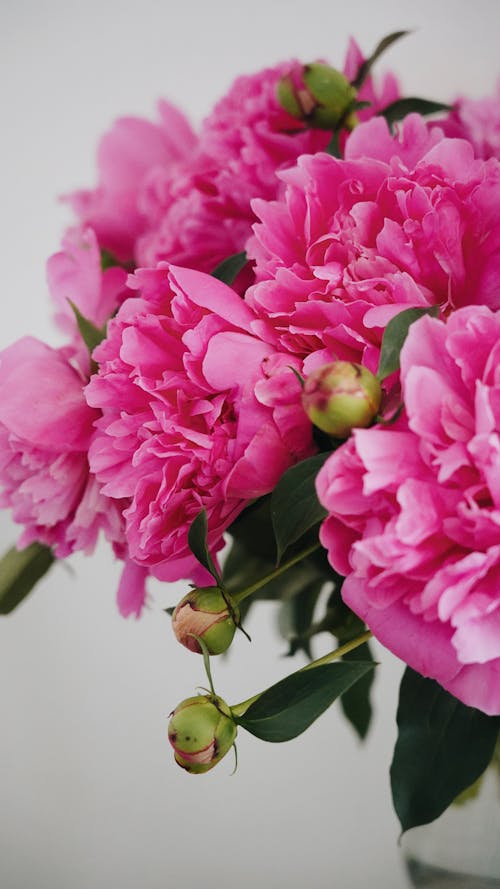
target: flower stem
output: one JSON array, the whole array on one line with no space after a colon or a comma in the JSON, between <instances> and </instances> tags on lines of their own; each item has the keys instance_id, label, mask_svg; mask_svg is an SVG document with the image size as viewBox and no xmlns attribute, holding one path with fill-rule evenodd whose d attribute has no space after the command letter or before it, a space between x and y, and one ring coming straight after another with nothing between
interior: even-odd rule
<instances>
[{"instance_id":1,"label":"flower stem","mask_svg":"<svg viewBox=\"0 0 500 889\"><path fill-rule=\"evenodd\" d=\"M306 671L329 663L334 660L339 658L360 646L369 640L372 636L371 631L367 630L364 633L325 655L315 660L296 671L298 673ZM230 707L232 713L234 717L239 717L243 716L250 706L262 696L266 692L261 692L240 703Z\"/></svg>"},{"instance_id":2,"label":"flower stem","mask_svg":"<svg viewBox=\"0 0 500 889\"><path fill-rule=\"evenodd\" d=\"M331 652L306 665L297 672L302 672L318 666L330 663L331 661L341 657L368 641L372 636L372 632L368 630L359 636L353 639Z\"/></svg>"},{"instance_id":3,"label":"flower stem","mask_svg":"<svg viewBox=\"0 0 500 889\"><path fill-rule=\"evenodd\" d=\"M267 575L256 582L239 593L231 594L231 598L238 604L244 599L251 595L270 582L275 579L290 568L317 550L321 548L321 544L317 543L298 554L286 562L279 566Z\"/></svg>"}]
</instances>

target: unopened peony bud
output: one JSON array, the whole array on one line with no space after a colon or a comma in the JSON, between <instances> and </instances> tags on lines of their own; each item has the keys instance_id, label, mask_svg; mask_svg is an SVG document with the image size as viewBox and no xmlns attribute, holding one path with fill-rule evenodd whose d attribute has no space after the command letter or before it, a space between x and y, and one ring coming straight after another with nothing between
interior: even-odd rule
<instances>
[{"instance_id":1,"label":"unopened peony bud","mask_svg":"<svg viewBox=\"0 0 500 889\"><path fill-rule=\"evenodd\" d=\"M219 587L210 587L194 589L185 596L176 607L173 614L173 629L178 641L192 651L201 654L201 648L195 637L203 639L211 656L219 654L227 650L233 639L236 627L235 620L239 620L239 613L236 605L232 604L228 607L228 596L223 594Z\"/></svg>"},{"instance_id":2,"label":"unopened peony bud","mask_svg":"<svg viewBox=\"0 0 500 889\"><path fill-rule=\"evenodd\" d=\"M173 712L170 719L168 731L169 741L174 749L176 762L187 771L194 774L204 773L211 769L224 757L235 741L237 728L228 706L221 698L209 695L186 698Z\"/></svg>"},{"instance_id":3,"label":"unopened peony bud","mask_svg":"<svg viewBox=\"0 0 500 889\"><path fill-rule=\"evenodd\" d=\"M368 427L379 411L382 393L379 381L368 369L361 365L344 361L337 361L314 370L305 380L302 397L303 406L310 419L317 427L331 436L345 439L355 427Z\"/></svg>"},{"instance_id":4,"label":"unopened peony bud","mask_svg":"<svg viewBox=\"0 0 500 889\"><path fill-rule=\"evenodd\" d=\"M297 68L279 81L277 91L278 100L288 113L294 117L307 122L314 127L330 130L335 129L349 114L357 95L356 90L342 73L327 65L318 62Z\"/></svg>"}]
</instances>

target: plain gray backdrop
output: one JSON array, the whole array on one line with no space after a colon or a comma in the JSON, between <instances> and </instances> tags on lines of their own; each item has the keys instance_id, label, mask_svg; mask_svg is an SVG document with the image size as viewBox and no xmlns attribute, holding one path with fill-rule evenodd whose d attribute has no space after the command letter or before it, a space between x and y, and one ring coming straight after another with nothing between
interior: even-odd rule
<instances>
[{"instance_id":1,"label":"plain gray backdrop","mask_svg":"<svg viewBox=\"0 0 500 889\"><path fill-rule=\"evenodd\" d=\"M175 644L163 608L176 602L185 588L156 585L151 606L143 619L125 621L117 614L114 598L119 569L104 546L91 559L71 558L71 572L59 565L19 610L0 622L0 889L165 889L171 887L300 889L400 889L407 885L397 843L398 825L391 808L388 771L395 735L395 713L401 664L381 651L375 693L376 715L368 741L362 746L334 707L298 740L282 745L264 744L243 733L239 741L239 770L232 778L229 758L207 776L189 777L174 764L166 732L168 711L204 681L200 660ZM197 124L235 76L295 55L307 62L321 56L340 66L351 32L367 53L389 31L410 28L415 32L391 50L379 66L397 71L407 93L449 100L462 91L477 96L492 91L498 72L498 0L377 1L219 2L62 2L2 0L0 7L0 97L2 121L0 180L0 238L2 313L0 348L28 332L57 345L48 310L44 272L45 258L55 250L69 215L56 196L94 182L97 138L118 114L153 114L156 99L163 96L179 104ZM301 665L302 661L281 659L285 646L277 637L273 607L262 605L250 622L252 645L240 636L229 657L213 664L218 691L231 703L242 700ZM4 549L15 540L16 531L7 515L0 515L0 533ZM328 639L318 640L317 655L328 649Z\"/></svg>"}]
</instances>

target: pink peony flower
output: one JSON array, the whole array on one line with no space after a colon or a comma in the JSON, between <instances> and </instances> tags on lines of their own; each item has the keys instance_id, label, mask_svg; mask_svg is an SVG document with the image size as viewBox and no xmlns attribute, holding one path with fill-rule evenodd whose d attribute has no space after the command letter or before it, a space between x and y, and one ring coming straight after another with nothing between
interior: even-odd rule
<instances>
[{"instance_id":1,"label":"pink peony flower","mask_svg":"<svg viewBox=\"0 0 500 889\"><path fill-rule=\"evenodd\" d=\"M99 146L97 158L99 177L99 183L96 189L76 192L67 198L84 226L89 226L95 230L100 245L112 253L122 262L134 260L136 240L148 226L147 216L142 212L139 197L149 178L154 176L159 169L174 177L179 163L189 157L196 144L196 138L184 115L177 108L162 100L158 106L160 120L158 124L137 117L124 117L117 120L111 130L103 136Z\"/></svg>"},{"instance_id":2,"label":"pink peony flower","mask_svg":"<svg viewBox=\"0 0 500 889\"><path fill-rule=\"evenodd\" d=\"M301 153L316 151L326 147L330 134L316 130L308 130L279 106L276 94L278 80L296 63L290 62L237 79L226 96L220 100L202 126L197 155L186 163L183 175L174 182L167 174L150 183L148 201L149 213L153 205L151 188L154 184L157 197L155 215L159 222L140 238L137 248L138 264L153 266L160 260L167 260L209 272L226 257L243 249L255 218L249 202L256 196L274 198L279 186L275 171L292 164Z\"/></svg>"},{"instance_id":3,"label":"pink peony flower","mask_svg":"<svg viewBox=\"0 0 500 889\"><path fill-rule=\"evenodd\" d=\"M438 122L447 136L466 139L472 144L476 157L486 159L494 157L500 160L500 80L495 93L490 97L486 97L479 99L473 99L462 97L457 100L452 111L446 118Z\"/></svg>"},{"instance_id":4,"label":"pink peony flower","mask_svg":"<svg viewBox=\"0 0 500 889\"><path fill-rule=\"evenodd\" d=\"M68 198L83 225L94 228L100 245L113 253L122 261L134 261L140 266L154 266L161 259L209 272L222 260L245 247L255 216L250 205L253 198L274 199L281 187L276 172L294 164L298 156L324 149L331 138L328 132L308 129L284 110L278 102L276 92L279 79L300 63L291 61L237 79L203 124L198 140L180 112L165 102L159 103L160 124L137 118L121 118L102 139L98 152L99 184L97 189L78 192ZM394 77L387 76L379 89L369 77L358 94L361 100L373 102L372 107L359 113L363 120L398 97L398 89ZM359 47L351 40L346 61L346 74L354 79L363 60ZM241 292L251 282L249 272L238 283Z\"/></svg>"},{"instance_id":5,"label":"pink peony flower","mask_svg":"<svg viewBox=\"0 0 500 889\"><path fill-rule=\"evenodd\" d=\"M446 324L426 316L412 326L401 354L401 375L406 414L392 426L355 431L351 439L330 457L317 477L318 496L330 514L321 527L320 537L334 569L347 576L341 592L345 601L364 620L380 641L417 671L435 679L459 699L490 714L500 714L500 313L481 306L463 308L452 314Z\"/></svg>"},{"instance_id":6,"label":"pink peony flower","mask_svg":"<svg viewBox=\"0 0 500 889\"><path fill-rule=\"evenodd\" d=\"M438 128L429 129L420 116L409 115L393 138L385 121L379 117L357 127L347 140L345 160L337 160L325 154L300 157L296 166L279 174L286 185L284 197L274 202L254 201L252 206L262 222L254 226L255 235L247 249L256 262L256 284L247 292L246 299L263 321L262 336L271 322L281 348L305 360L305 373L338 358L365 364L376 371L383 329L392 316L410 306L440 305L445 313L467 304L485 303L493 308L500 306L500 166L497 161L474 160L471 146L464 141L446 139Z\"/></svg>"},{"instance_id":7,"label":"pink peony flower","mask_svg":"<svg viewBox=\"0 0 500 889\"><path fill-rule=\"evenodd\" d=\"M163 259L209 272L226 257L244 248L256 218L250 202L257 197L272 200L282 188L276 173L293 165L301 154L324 150L332 135L318 129L308 129L283 109L277 99L277 82L301 64L291 61L237 79L226 96L219 101L201 128L198 154L185 165L185 177L173 183L170 177L161 175L154 185L157 197L155 214L151 208L155 204L152 187L149 196L149 214L159 222L139 239L137 251L139 265L153 265ZM374 103L360 113L363 120L399 97L395 78L388 76L379 91L369 77L359 92L359 99ZM346 61L346 75L353 78L364 60L355 42L351 40Z\"/></svg>"},{"instance_id":8,"label":"pink peony flower","mask_svg":"<svg viewBox=\"0 0 500 889\"><path fill-rule=\"evenodd\" d=\"M249 501L270 491L288 466L314 451L310 425L301 407L267 407L264 390L270 374L278 374L285 368L290 387L301 388L290 369L290 356L278 356L274 348L251 335L252 312L232 289L205 274L162 264L156 269L139 269L128 283L139 295L125 302L109 326L108 337L94 352L100 366L86 390L88 404L103 411L89 454L91 468L103 486L103 493L110 498L126 498L130 504L124 513L130 560L164 580L193 577L198 564L187 546L188 527L203 507L208 511L209 545L213 553L222 545L222 534Z\"/></svg>"},{"instance_id":9,"label":"pink peony flower","mask_svg":"<svg viewBox=\"0 0 500 889\"><path fill-rule=\"evenodd\" d=\"M55 555L62 558L76 550L93 551L99 530L103 530L109 540L119 545L122 538L119 505L105 500L94 476L89 473L87 453L97 412L88 407L83 396L83 380L59 352L31 337L26 337L0 352L0 506L11 508L14 520L25 526L18 545L22 548L34 541L39 541L53 548Z\"/></svg>"}]
</instances>

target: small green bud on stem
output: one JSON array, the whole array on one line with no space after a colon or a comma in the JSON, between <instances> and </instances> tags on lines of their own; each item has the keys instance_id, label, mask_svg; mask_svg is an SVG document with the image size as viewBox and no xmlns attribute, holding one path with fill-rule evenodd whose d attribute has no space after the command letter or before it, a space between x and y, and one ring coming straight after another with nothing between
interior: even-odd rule
<instances>
[{"instance_id":1,"label":"small green bud on stem","mask_svg":"<svg viewBox=\"0 0 500 889\"><path fill-rule=\"evenodd\" d=\"M329 435L338 438L347 438L354 427L368 427L380 410L382 391L378 379L365 366L345 361L336 361L316 369L306 378L302 394L303 407L314 425Z\"/></svg>"},{"instance_id":2,"label":"small green bud on stem","mask_svg":"<svg viewBox=\"0 0 500 889\"><path fill-rule=\"evenodd\" d=\"M171 714L168 730L169 741L173 748L176 763L190 773L195 774L205 773L214 767L225 755L234 743L237 732L237 727L227 704L219 696L209 695L200 695L185 699Z\"/></svg>"},{"instance_id":3,"label":"small green bud on stem","mask_svg":"<svg viewBox=\"0 0 500 889\"><path fill-rule=\"evenodd\" d=\"M328 130L334 130L347 121L355 103L357 91L342 73L324 63L317 62L303 66L298 66L280 80L277 89L278 101L289 114L313 127Z\"/></svg>"},{"instance_id":4,"label":"small green bud on stem","mask_svg":"<svg viewBox=\"0 0 500 889\"><path fill-rule=\"evenodd\" d=\"M174 632L178 641L190 650L197 653L201 653L201 647L195 637L202 638L210 655L216 655L226 651L233 639L239 617L239 612L237 607L218 586L194 589L183 598L174 610L172 621Z\"/></svg>"}]
</instances>

